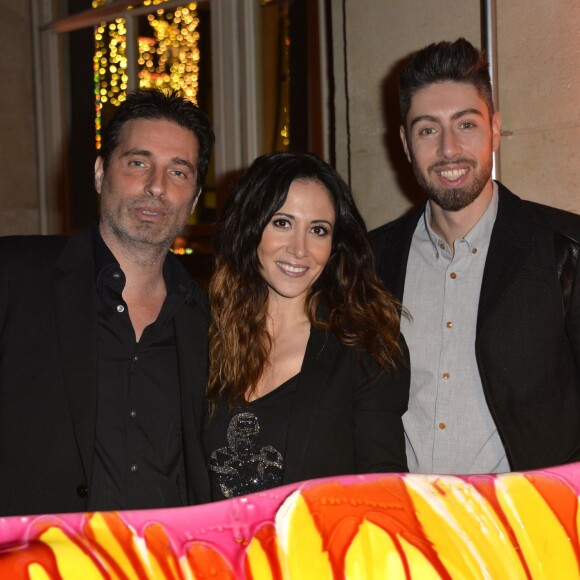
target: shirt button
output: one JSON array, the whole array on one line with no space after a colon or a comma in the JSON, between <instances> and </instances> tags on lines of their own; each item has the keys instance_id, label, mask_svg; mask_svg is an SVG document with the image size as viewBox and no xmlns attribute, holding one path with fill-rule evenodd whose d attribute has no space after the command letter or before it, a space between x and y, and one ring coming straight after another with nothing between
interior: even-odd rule
<instances>
[{"instance_id":1,"label":"shirt button","mask_svg":"<svg viewBox=\"0 0 580 580\"><path fill-rule=\"evenodd\" d=\"M125 308L123 305L118 305L117 307L117 311L120 313L124 312Z\"/></svg>"},{"instance_id":2,"label":"shirt button","mask_svg":"<svg viewBox=\"0 0 580 580\"><path fill-rule=\"evenodd\" d=\"M136 464L132 464L130 467L130 471L133 473L135 473L136 472L138 468Z\"/></svg>"},{"instance_id":3,"label":"shirt button","mask_svg":"<svg viewBox=\"0 0 580 580\"><path fill-rule=\"evenodd\" d=\"M446 424L444 422L440 422L438 426L440 430L442 430L446 429Z\"/></svg>"},{"instance_id":4,"label":"shirt button","mask_svg":"<svg viewBox=\"0 0 580 580\"><path fill-rule=\"evenodd\" d=\"M443 372L442 377L444 380L448 380L450 378L450 374L448 373L444 373Z\"/></svg>"},{"instance_id":5,"label":"shirt button","mask_svg":"<svg viewBox=\"0 0 580 580\"><path fill-rule=\"evenodd\" d=\"M450 329L454 326L453 325L452 321L448 321L447 323L446 321L446 327Z\"/></svg>"},{"instance_id":6,"label":"shirt button","mask_svg":"<svg viewBox=\"0 0 580 580\"><path fill-rule=\"evenodd\" d=\"M118 280L121 276L121 274L119 272L115 271L112 275L112 277L116 280Z\"/></svg>"},{"instance_id":7,"label":"shirt button","mask_svg":"<svg viewBox=\"0 0 580 580\"><path fill-rule=\"evenodd\" d=\"M443 250L445 249L445 245L442 241L439 245L439 247Z\"/></svg>"},{"instance_id":8,"label":"shirt button","mask_svg":"<svg viewBox=\"0 0 580 580\"><path fill-rule=\"evenodd\" d=\"M476 254L478 252L477 248L473 248L472 250L472 254Z\"/></svg>"},{"instance_id":9,"label":"shirt button","mask_svg":"<svg viewBox=\"0 0 580 580\"><path fill-rule=\"evenodd\" d=\"M138 354L137 356L136 354L133 358L133 361L136 362L139 360Z\"/></svg>"},{"instance_id":10,"label":"shirt button","mask_svg":"<svg viewBox=\"0 0 580 580\"><path fill-rule=\"evenodd\" d=\"M450 275L451 280L452 279L456 279L457 278L457 274L454 272L453 271Z\"/></svg>"},{"instance_id":11,"label":"shirt button","mask_svg":"<svg viewBox=\"0 0 580 580\"><path fill-rule=\"evenodd\" d=\"M136 410L131 410L130 413L130 417L132 418L136 418L137 414Z\"/></svg>"}]
</instances>

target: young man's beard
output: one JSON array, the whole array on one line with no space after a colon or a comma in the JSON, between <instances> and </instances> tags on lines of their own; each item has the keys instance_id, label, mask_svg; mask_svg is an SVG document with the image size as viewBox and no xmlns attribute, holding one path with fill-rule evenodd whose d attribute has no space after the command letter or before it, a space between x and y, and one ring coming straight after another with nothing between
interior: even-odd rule
<instances>
[{"instance_id":1,"label":"young man's beard","mask_svg":"<svg viewBox=\"0 0 580 580\"><path fill-rule=\"evenodd\" d=\"M422 189L427 193L428 197L444 210L452 212L459 211L472 203L479 195L491 177L493 162L491 156L488 162L477 172L477 166L472 160L462 159L456 162L469 163L471 169L474 173L472 182L467 186L458 188L439 186L428 180L414 161L412 164L414 175ZM451 165L446 162L445 167ZM435 167L431 166L429 172Z\"/></svg>"}]
</instances>

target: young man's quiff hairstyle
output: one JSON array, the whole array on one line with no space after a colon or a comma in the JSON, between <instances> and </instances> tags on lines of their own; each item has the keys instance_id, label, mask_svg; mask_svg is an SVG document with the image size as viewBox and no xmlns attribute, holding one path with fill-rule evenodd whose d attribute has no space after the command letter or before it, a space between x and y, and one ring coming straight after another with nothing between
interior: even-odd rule
<instances>
[{"instance_id":1,"label":"young man's quiff hairstyle","mask_svg":"<svg viewBox=\"0 0 580 580\"><path fill-rule=\"evenodd\" d=\"M476 88L479 95L486 103L491 118L494 113L493 97L488 63L484 52L477 49L463 37L453 42L443 42L431 44L412 55L399 76L399 100L402 122L405 127L413 95L418 91L431 84L449 81L471 84Z\"/></svg>"}]
</instances>

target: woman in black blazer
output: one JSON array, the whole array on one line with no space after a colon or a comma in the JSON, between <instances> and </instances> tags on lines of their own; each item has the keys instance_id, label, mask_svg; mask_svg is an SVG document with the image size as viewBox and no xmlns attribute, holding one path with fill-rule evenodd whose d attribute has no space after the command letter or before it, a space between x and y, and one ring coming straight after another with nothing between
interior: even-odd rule
<instances>
[{"instance_id":1,"label":"woman in black blazer","mask_svg":"<svg viewBox=\"0 0 580 580\"><path fill-rule=\"evenodd\" d=\"M204 447L212 481L212 500L223 499L312 478L355 473L407 471L402 418L408 404L409 376L406 347L399 332L399 303L377 282L365 227L350 190L333 168L312 154L276 153L259 157L241 179L225 207L216 242L216 270L209 288L212 319L210 330L210 366Z\"/></svg>"}]
</instances>

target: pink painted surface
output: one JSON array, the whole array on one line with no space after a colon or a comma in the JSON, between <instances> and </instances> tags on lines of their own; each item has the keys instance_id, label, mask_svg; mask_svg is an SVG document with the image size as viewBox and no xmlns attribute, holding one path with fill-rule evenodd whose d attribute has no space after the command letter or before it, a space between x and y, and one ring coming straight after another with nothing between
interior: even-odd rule
<instances>
[{"instance_id":1,"label":"pink painted surface","mask_svg":"<svg viewBox=\"0 0 580 580\"><path fill-rule=\"evenodd\" d=\"M440 577L498 577L507 573L511 578L580 577L580 550L578 528L578 498L580 486L580 463L533 472L474 476L438 476L383 474L313 480L223 502L179 509L34 516L0 518L0 578L257 578L329 578L383 576L407 578Z\"/></svg>"}]
</instances>

